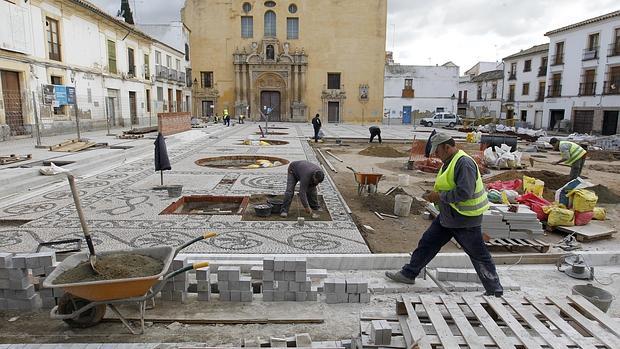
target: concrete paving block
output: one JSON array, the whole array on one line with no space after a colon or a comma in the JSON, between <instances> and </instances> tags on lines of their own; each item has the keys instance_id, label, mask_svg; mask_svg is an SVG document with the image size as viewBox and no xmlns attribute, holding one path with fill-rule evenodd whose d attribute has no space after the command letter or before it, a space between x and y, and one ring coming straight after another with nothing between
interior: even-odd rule
<instances>
[{"instance_id":1,"label":"concrete paving block","mask_svg":"<svg viewBox=\"0 0 620 349\"><path fill-rule=\"evenodd\" d=\"M230 291L226 291L220 290L219 295L220 302L221 301L225 301L227 302L231 301L231 293Z\"/></svg>"},{"instance_id":2,"label":"concrete paving block","mask_svg":"<svg viewBox=\"0 0 620 349\"><path fill-rule=\"evenodd\" d=\"M229 271L228 276L228 280L231 281L239 281L241 276L240 269L237 267L236 266L237 270L233 270Z\"/></svg>"},{"instance_id":3,"label":"concrete paving block","mask_svg":"<svg viewBox=\"0 0 620 349\"><path fill-rule=\"evenodd\" d=\"M358 296L360 296L360 298L359 302L362 303L369 303L370 301L370 293L362 293Z\"/></svg>"},{"instance_id":4,"label":"concrete paving block","mask_svg":"<svg viewBox=\"0 0 620 349\"><path fill-rule=\"evenodd\" d=\"M345 280L340 278L336 278L335 280L334 278L334 292L337 293L345 293L346 291L346 284Z\"/></svg>"},{"instance_id":5,"label":"concrete paving block","mask_svg":"<svg viewBox=\"0 0 620 349\"><path fill-rule=\"evenodd\" d=\"M295 346L301 348L308 348L312 347L312 340L309 333L301 333L299 334L295 334Z\"/></svg>"},{"instance_id":6,"label":"concrete paving block","mask_svg":"<svg viewBox=\"0 0 620 349\"><path fill-rule=\"evenodd\" d=\"M273 270L276 271L284 271L285 269L285 263L284 259L280 258L276 258L274 261L274 266Z\"/></svg>"},{"instance_id":7,"label":"concrete paving block","mask_svg":"<svg viewBox=\"0 0 620 349\"><path fill-rule=\"evenodd\" d=\"M253 293L250 291L241 291L241 302L252 302L253 298Z\"/></svg>"},{"instance_id":8,"label":"concrete paving block","mask_svg":"<svg viewBox=\"0 0 620 349\"><path fill-rule=\"evenodd\" d=\"M178 290L173 290L172 293L172 300L175 301L185 303L187 300L187 295L188 295L186 291Z\"/></svg>"},{"instance_id":9,"label":"concrete paving block","mask_svg":"<svg viewBox=\"0 0 620 349\"><path fill-rule=\"evenodd\" d=\"M1 298L0 299L0 310L8 310L8 303L7 299Z\"/></svg>"},{"instance_id":10,"label":"concrete paving block","mask_svg":"<svg viewBox=\"0 0 620 349\"><path fill-rule=\"evenodd\" d=\"M233 302L241 302L241 291L237 290L231 290L230 293L230 301Z\"/></svg>"},{"instance_id":11,"label":"concrete paving block","mask_svg":"<svg viewBox=\"0 0 620 349\"><path fill-rule=\"evenodd\" d=\"M272 257L267 257L263 259L263 271L269 270L272 271L274 270L274 258Z\"/></svg>"},{"instance_id":12,"label":"concrete paving block","mask_svg":"<svg viewBox=\"0 0 620 349\"><path fill-rule=\"evenodd\" d=\"M352 294L357 293L358 293L357 288L357 283L356 279L347 279L346 282L346 293Z\"/></svg>"},{"instance_id":13,"label":"concrete paving block","mask_svg":"<svg viewBox=\"0 0 620 349\"><path fill-rule=\"evenodd\" d=\"M339 299L338 294L334 293L325 293L325 297L327 305L328 304L334 304L339 303Z\"/></svg>"},{"instance_id":14,"label":"concrete paving block","mask_svg":"<svg viewBox=\"0 0 620 349\"><path fill-rule=\"evenodd\" d=\"M308 280L302 283L300 283L300 291L307 291L305 292L311 291L312 283L312 282Z\"/></svg>"},{"instance_id":15,"label":"concrete paving block","mask_svg":"<svg viewBox=\"0 0 620 349\"><path fill-rule=\"evenodd\" d=\"M218 290L221 291L225 291L230 289L229 286L229 281L218 281Z\"/></svg>"},{"instance_id":16,"label":"concrete paving block","mask_svg":"<svg viewBox=\"0 0 620 349\"><path fill-rule=\"evenodd\" d=\"M307 269L307 276L314 279L314 278L321 279L327 278L327 269Z\"/></svg>"},{"instance_id":17,"label":"concrete paving block","mask_svg":"<svg viewBox=\"0 0 620 349\"><path fill-rule=\"evenodd\" d=\"M228 281L228 286L229 290L233 291L234 290L240 290L240 281Z\"/></svg>"},{"instance_id":18,"label":"concrete paving block","mask_svg":"<svg viewBox=\"0 0 620 349\"><path fill-rule=\"evenodd\" d=\"M274 281L263 281L262 285L262 289L265 290L274 290Z\"/></svg>"},{"instance_id":19,"label":"concrete paving block","mask_svg":"<svg viewBox=\"0 0 620 349\"><path fill-rule=\"evenodd\" d=\"M239 285L239 289L244 291L249 290L251 289L252 279L251 277L243 276L241 277L240 278Z\"/></svg>"},{"instance_id":20,"label":"concrete paving block","mask_svg":"<svg viewBox=\"0 0 620 349\"><path fill-rule=\"evenodd\" d=\"M277 284L277 290L280 291L289 291L289 282L287 281L278 281Z\"/></svg>"},{"instance_id":21,"label":"concrete paving block","mask_svg":"<svg viewBox=\"0 0 620 349\"><path fill-rule=\"evenodd\" d=\"M272 270L263 270L262 275L262 280L265 281L273 281L274 279L274 271Z\"/></svg>"},{"instance_id":22,"label":"concrete paving block","mask_svg":"<svg viewBox=\"0 0 620 349\"><path fill-rule=\"evenodd\" d=\"M20 290L15 290L14 293L14 297L18 299L28 299L35 295L35 290L34 285L27 285L29 286L24 289Z\"/></svg>"},{"instance_id":23,"label":"concrete paving block","mask_svg":"<svg viewBox=\"0 0 620 349\"><path fill-rule=\"evenodd\" d=\"M295 301L296 299L296 292L289 291L285 293L285 301Z\"/></svg>"},{"instance_id":24,"label":"concrete paving block","mask_svg":"<svg viewBox=\"0 0 620 349\"><path fill-rule=\"evenodd\" d=\"M279 301L277 302L284 301L285 301L285 298L286 292L280 291L274 291L273 297L274 299L274 301Z\"/></svg>"},{"instance_id":25,"label":"concrete paving block","mask_svg":"<svg viewBox=\"0 0 620 349\"><path fill-rule=\"evenodd\" d=\"M318 298L318 292L316 291L308 291L307 294L307 301L314 301L316 302Z\"/></svg>"},{"instance_id":26,"label":"concrete paving block","mask_svg":"<svg viewBox=\"0 0 620 349\"><path fill-rule=\"evenodd\" d=\"M274 348L275 347L279 347L286 348L287 346L287 340L284 338L277 338L271 337L270 340L270 347Z\"/></svg>"},{"instance_id":27,"label":"concrete paving block","mask_svg":"<svg viewBox=\"0 0 620 349\"><path fill-rule=\"evenodd\" d=\"M359 303L360 301L360 295L356 293L355 294L351 293L352 294L348 294L348 303Z\"/></svg>"},{"instance_id":28,"label":"concrete paving block","mask_svg":"<svg viewBox=\"0 0 620 349\"><path fill-rule=\"evenodd\" d=\"M206 268L197 269L196 272L196 280L200 280L204 281L205 280L209 280L210 275L210 271L209 267L204 267Z\"/></svg>"},{"instance_id":29,"label":"concrete paving block","mask_svg":"<svg viewBox=\"0 0 620 349\"><path fill-rule=\"evenodd\" d=\"M211 286L209 281L205 280L197 280L197 292L210 292L211 290Z\"/></svg>"},{"instance_id":30,"label":"concrete paving block","mask_svg":"<svg viewBox=\"0 0 620 349\"><path fill-rule=\"evenodd\" d=\"M30 280L29 282L28 278L21 278L23 279L9 280L10 282L9 288L15 290L22 290L26 288L30 285Z\"/></svg>"},{"instance_id":31,"label":"concrete paving block","mask_svg":"<svg viewBox=\"0 0 620 349\"><path fill-rule=\"evenodd\" d=\"M11 281L8 279L0 279L0 289L9 289L10 287Z\"/></svg>"},{"instance_id":32,"label":"concrete paving block","mask_svg":"<svg viewBox=\"0 0 620 349\"><path fill-rule=\"evenodd\" d=\"M263 290L263 301L272 302L274 299L274 291L270 290Z\"/></svg>"},{"instance_id":33,"label":"concrete paving block","mask_svg":"<svg viewBox=\"0 0 620 349\"><path fill-rule=\"evenodd\" d=\"M43 288L45 289L40 289L38 292L42 298L54 298L53 289L47 288Z\"/></svg>"},{"instance_id":34,"label":"concrete paving block","mask_svg":"<svg viewBox=\"0 0 620 349\"><path fill-rule=\"evenodd\" d=\"M290 281L288 287L289 291L296 292L302 291L300 289L300 284L296 282L292 281Z\"/></svg>"},{"instance_id":35,"label":"concrete paving block","mask_svg":"<svg viewBox=\"0 0 620 349\"><path fill-rule=\"evenodd\" d=\"M285 264L284 270L287 271L296 271L296 263L295 259L291 258L286 258L284 262Z\"/></svg>"},{"instance_id":36,"label":"concrete paving block","mask_svg":"<svg viewBox=\"0 0 620 349\"><path fill-rule=\"evenodd\" d=\"M307 262L306 258L300 257L301 258L296 258L295 263L295 271L299 272L304 271L302 272L306 272L307 268Z\"/></svg>"},{"instance_id":37,"label":"concrete paving block","mask_svg":"<svg viewBox=\"0 0 620 349\"><path fill-rule=\"evenodd\" d=\"M279 281L285 281L286 272L284 271L275 271L274 274L274 280Z\"/></svg>"},{"instance_id":38,"label":"concrete paving block","mask_svg":"<svg viewBox=\"0 0 620 349\"><path fill-rule=\"evenodd\" d=\"M363 294L364 293L368 293L368 281L360 280L358 280L357 287L357 293Z\"/></svg>"},{"instance_id":39,"label":"concrete paving block","mask_svg":"<svg viewBox=\"0 0 620 349\"><path fill-rule=\"evenodd\" d=\"M9 279L9 269L4 268L0 268L0 279Z\"/></svg>"},{"instance_id":40,"label":"concrete paving block","mask_svg":"<svg viewBox=\"0 0 620 349\"><path fill-rule=\"evenodd\" d=\"M221 266L218 270L217 276L217 280L220 281L228 281L228 275L229 275L227 271L225 270L221 270L222 268Z\"/></svg>"},{"instance_id":41,"label":"concrete paving block","mask_svg":"<svg viewBox=\"0 0 620 349\"><path fill-rule=\"evenodd\" d=\"M47 251L49 252L38 252L34 254L38 259L38 263L40 267L42 267L53 266L56 262L56 253L52 251Z\"/></svg>"},{"instance_id":42,"label":"concrete paving block","mask_svg":"<svg viewBox=\"0 0 620 349\"><path fill-rule=\"evenodd\" d=\"M12 268L19 269L23 269L27 268L26 266L26 262L27 256L23 254L17 254L13 256L12 260L12 264L13 264Z\"/></svg>"},{"instance_id":43,"label":"concrete paving block","mask_svg":"<svg viewBox=\"0 0 620 349\"><path fill-rule=\"evenodd\" d=\"M295 281L295 276L296 272L294 271L285 271L285 275L284 279L287 281Z\"/></svg>"},{"instance_id":44,"label":"concrete paving block","mask_svg":"<svg viewBox=\"0 0 620 349\"><path fill-rule=\"evenodd\" d=\"M0 268L12 268L13 266L12 259L13 255L11 253L1 252L0 255Z\"/></svg>"},{"instance_id":45,"label":"concrete paving block","mask_svg":"<svg viewBox=\"0 0 620 349\"><path fill-rule=\"evenodd\" d=\"M250 275L251 273L251 278L255 280L262 280L263 278L263 267L261 266L254 266L251 268Z\"/></svg>"},{"instance_id":46,"label":"concrete paving block","mask_svg":"<svg viewBox=\"0 0 620 349\"><path fill-rule=\"evenodd\" d=\"M295 273L295 277L294 281L297 282L305 282L307 278L307 276L306 271L296 271Z\"/></svg>"},{"instance_id":47,"label":"concrete paving block","mask_svg":"<svg viewBox=\"0 0 620 349\"><path fill-rule=\"evenodd\" d=\"M336 293L335 286L335 279L331 278L326 278L323 285L323 292L328 293Z\"/></svg>"},{"instance_id":48,"label":"concrete paving block","mask_svg":"<svg viewBox=\"0 0 620 349\"><path fill-rule=\"evenodd\" d=\"M339 293L337 294L338 298L338 302L341 303L348 303L349 299L349 298L347 293Z\"/></svg>"},{"instance_id":49,"label":"concrete paving block","mask_svg":"<svg viewBox=\"0 0 620 349\"><path fill-rule=\"evenodd\" d=\"M173 260L170 267L170 270L177 270L186 266L187 264L188 266L188 262L187 260L188 256L184 255L177 255Z\"/></svg>"},{"instance_id":50,"label":"concrete paving block","mask_svg":"<svg viewBox=\"0 0 620 349\"><path fill-rule=\"evenodd\" d=\"M33 277L34 276L45 276L45 268L43 267L37 267L39 268L35 268L31 269Z\"/></svg>"}]
</instances>

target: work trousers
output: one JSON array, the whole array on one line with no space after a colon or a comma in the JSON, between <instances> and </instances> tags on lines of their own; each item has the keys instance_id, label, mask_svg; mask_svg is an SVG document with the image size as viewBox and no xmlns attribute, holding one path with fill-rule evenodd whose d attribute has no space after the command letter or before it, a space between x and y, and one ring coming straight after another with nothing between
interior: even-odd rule
<instances>
[{"instance_id":1,"label":"work trousers","mask_svg":"<svg viewBox=\"0 0 620 349\"><path fill-rule=\"evenodd\" d=\"M316 127L315 125L314 130L314 137L315 143L318 142L319 138L319 135L320 127Z\"/></svg>"},{"instance_id":2,"label":"work trousers","mask_svg":"<svg viewBox=\"0 0 620 349\"><path fill-rule=\"evenodd\" d=\"M295 190L298 180L293 173L289 172L287 178L287 185L284 199L281 212L285 212L288 213L290 207L294 196ZM311 209L316 210L321 209L318 201L317 186L312 186L307 189L306 194L307 200L309 205Z\"/></svg>"},{"instance_id":3,"label":"work trousers","mask_svg":"<svg viewBox=\"0 0 620 349\"><path fill-rule=\"evenodd\" d=\"M382 143L381 132L380 130L379 130L375 132L371 131L370 134L370 138L369 142L372 143L376 135L378 138L379 143Z\"/></svg>"},{"instance_id":4,"label":"work trousers","mask_svg":"<svg viewBox=\"0 0 620 349\"><path fill-rule=\"evenodd\" d=\"M577 160L571 165L570 178L571 180L575 179L580 176L584 165L586 156L584 154L584 156Z\"/></svg>"},{"instance_id":5,"label":"work trousers","mask_svg":"<svg viewBox=\"0 0 620 349\"><path fill-rule=\"evenodd\" d=\"M495 265L484 243L480 226L469 228L446 228L442 226L438 216L423 235L412 255L409 263L403 266L401 273L409 278L413 278L417 277L423 268L433 259L443 246L453 238L460 244L469 257L486 291L490 293L503 292L503 288L497 274Z\"/></svg>"}]
</instances>

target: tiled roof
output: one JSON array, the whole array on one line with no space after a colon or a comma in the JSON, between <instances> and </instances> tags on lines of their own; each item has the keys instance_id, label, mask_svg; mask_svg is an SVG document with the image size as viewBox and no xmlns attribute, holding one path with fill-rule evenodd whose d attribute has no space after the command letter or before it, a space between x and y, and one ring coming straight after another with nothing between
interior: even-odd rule
<instances>
[{"instance_id":1,"label":"tiled roof","mask_svg":"<svg viewBox=\"0 0 620 349\"><path fill-rule=\"evenodd\" d=\"M479 82L491 80L496 80L503 79L503 70L494 70L492 71L488 71L480 74L476 76L471 79L472 82Z\"/></svg>"},{"instance_id":2,"label":"tiled roof","mask_svg":"<svg viewBox=\"0 0 620 349\"><path fill-rule=\"evenodd\" d=\"M537 53L543 52L547 52L549 47L549 44L545 44L537 45L525 50L521 50L520 52L510 55L502 59L504 60L513 59L518 57L531 55Z\"/></svg>"},{"instance_id":3,"label":"tiled roof","mask_svg":"<svg viewBox=\"0 0 620 349\"><path fill-rule=\"evenodd\" d=\"M544 34L546 36L552 35L561 32L576 28L604 20L615 17L620 17L620 10L616 11L586 20L550 31Z\"/></svg>"}]
</instances>

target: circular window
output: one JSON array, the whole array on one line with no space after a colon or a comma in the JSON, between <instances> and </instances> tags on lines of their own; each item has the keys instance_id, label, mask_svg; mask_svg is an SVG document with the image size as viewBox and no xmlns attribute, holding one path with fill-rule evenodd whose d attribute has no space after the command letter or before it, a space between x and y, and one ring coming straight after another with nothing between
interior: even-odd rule
<instances>
[{"instance_id":1,"label":"circular window","mask_svg":"<svg viewBox=\"0 0 620 349\"><path fill-rule=\"evenodd\" d=\"M297 9L297 5L293 4L290 4L288 8L289 12L293 14L297 12L298 8Z\"/></svg>"},{"instance_id":2,"label":"circular window","mask_svg":"<svg viewBox=\"0 0 620 349\"><path fill-rule=\"evenodd\" d=\"M267 1L264 3L265 7L275 7L276 5L275 1Z\"/></svg>"},{"instance_id":3,"label":"circular window","mask_svg":"<svg viewBox=\"0 0 620 349\"><path fill-rule=\"evenodd\" d=\"M245 13L247 13L251 11L252 10L252 6L249 2L245 2L244 4L243 2L242 8Z\"/></svg>"}]
</instances>

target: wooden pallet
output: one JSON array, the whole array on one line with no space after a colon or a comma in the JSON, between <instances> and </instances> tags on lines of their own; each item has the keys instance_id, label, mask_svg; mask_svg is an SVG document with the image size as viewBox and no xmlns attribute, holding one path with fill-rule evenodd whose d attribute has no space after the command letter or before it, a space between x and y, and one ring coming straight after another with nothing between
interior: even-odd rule
<instances>
[{"instance_id":1,"label":"wooden pallet","mask_svg":"<svg viewBox=\"0 0 620 349\"><path fill-rule=\"evenodd\" d=\"M582 226L571 226L563 227L565 226L556 227L556 231L557 230L564 233L573 234L577 241L582 242L588 242L612 238L614 233L615 235L618 231L614 229L601 222L595 221L594 220L586 225Z\"/></svg>"},{"instance_id":2,"label":"wooden pallet","mask_svg":"<svg viewBox=\"0 0 620 349\"><path fill-rule=\"evenodd\" d=\"M144 138L144 135L142 134L124 134L116 136L118 137L116 138L120 139L137 139Z\"/></svg>"},{"instance_id":3,"label":"wooden pallet","mask_svg":"<svg viewBox=\"0 0 620 349\"><path fill-rule=\"evenodd\" d=\"M541 253L546 253L550 249L550 245L544 242L537 239L526 239L504 238L502 239L494 238L485 242L485 244L489 250L507 250L511 252L515 252L520 251L533 249Z\"/></svg>"},{"instance_id":4,"label":"wooden pallet","mask_svg":"<svg viewBox=\"0 0 620 349\"><path fill-rule=\"evenodd\" d=\"M142 134L154 132L158 131L158 126L147 126L149 127L145 127L133 128L129 130L125 131L123 131L123 134Z\"/></svg>"},{"instance_id":5,"label":"wooden pallet","mask_svg":"<svg viewBox=\"0 0 620 349\"><path fill-rule=\"evenodd\" d=\"M601 311L580 295L548 297L540 299L529 296L494 298L496 297L446 296L421 295L413 297L403 297L397 301L396 309L402 335L405 345L397 348L412 348L429 349L438 347L447 348L483 348L487 347L502 348L620 348L620 325L617 321Z\"/></svg>"},{"instance_id":6,"label":"wooden pallet","mask_svg":"<svg viewBox=\"0 0 620 349\"><path fill-rule=\"evenodd\" d=\"M28 160L32 159L32 154L22 155L18 155L12 154L8 156L0 156L0 165L4 165L19 162Z\"/></svg>"},{"instance_id":7,"label":"wooden pallet","mask_svg":"<svg viewBox=\"0 0 620 349\"><path fill-rule=\"evenodd\" d=\"M96 145L96 142L81 141L78 139L73 139L54 145L48 147L49 151L64 152L77 152L91 147Z\"/></svg>"}]
</instances>

